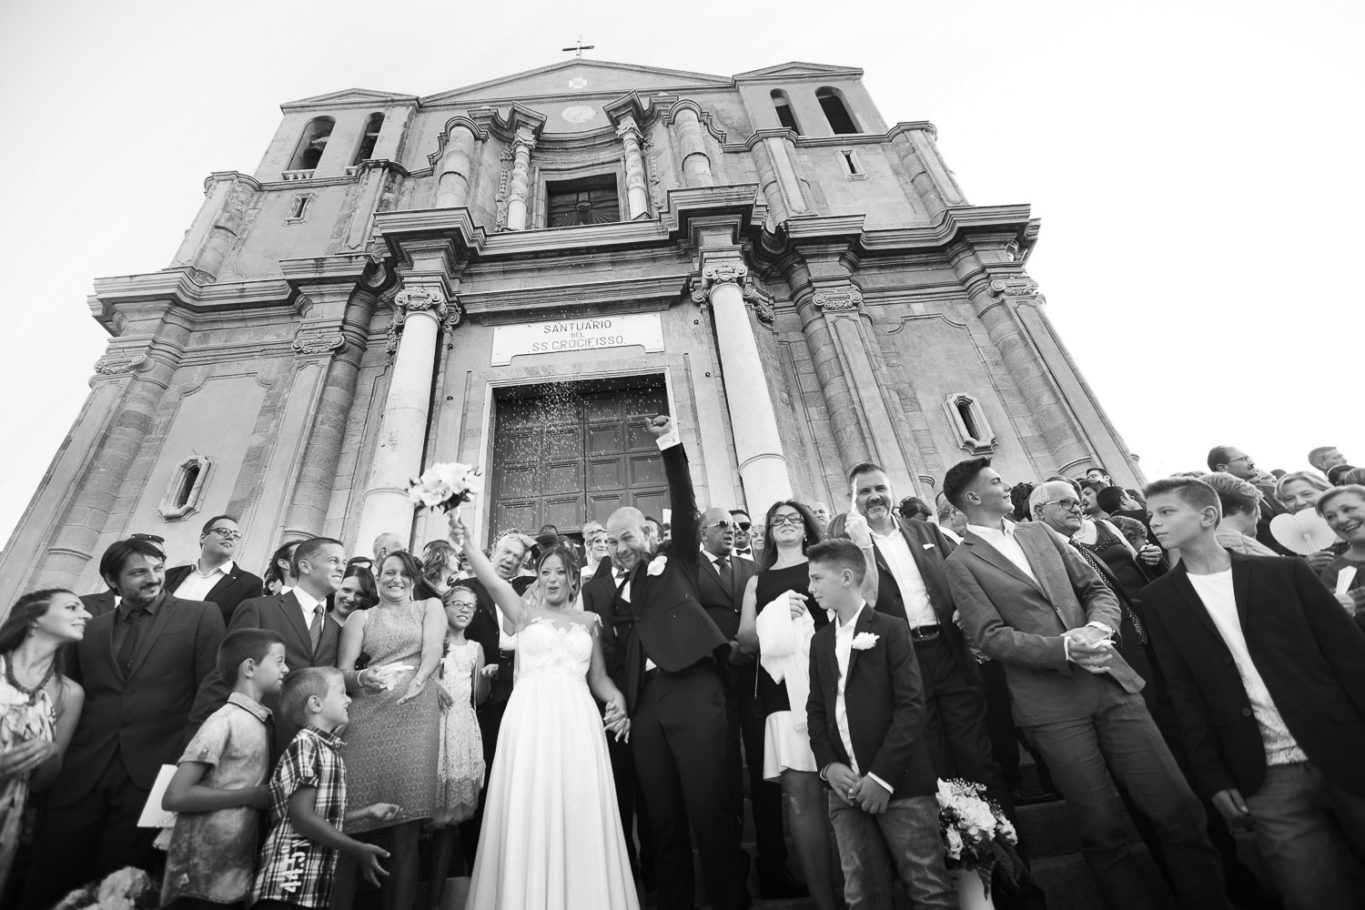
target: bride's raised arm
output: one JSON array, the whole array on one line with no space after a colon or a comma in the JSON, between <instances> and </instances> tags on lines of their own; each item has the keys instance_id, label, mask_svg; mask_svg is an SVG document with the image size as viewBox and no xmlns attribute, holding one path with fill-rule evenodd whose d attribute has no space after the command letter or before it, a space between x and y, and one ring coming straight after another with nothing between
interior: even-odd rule
<instances>
[{"instance_id":1,"label":"bride's raised arm","mask_svg":"<svg viewBox=\"0 0 1365 910\"><path fill-rule=\"evenodd\" d=\"M456 508L449 513L449 530L451 542L464 553L476 576L494 600L514 629L519 628L525 613L525 606L522 598L508 582L501 578L485 555L473 542L471 537Z\"/></svg>"}]
</instances>

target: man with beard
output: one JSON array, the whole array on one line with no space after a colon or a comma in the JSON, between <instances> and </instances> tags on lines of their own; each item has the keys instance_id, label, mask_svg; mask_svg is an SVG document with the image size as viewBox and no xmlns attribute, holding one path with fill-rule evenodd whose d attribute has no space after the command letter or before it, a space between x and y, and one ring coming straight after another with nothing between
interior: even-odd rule
<instances>
[{"instance_id":1,"label":"man with beard","mask_svg":"<svg viewBox=\"0 0 1365 910\"><path fill-rule=\"evenodd\" d=\"M286 644L286 664L291 671L306 667L336 667L341 626L327 617L327 599L341 587L346 565L345 551L340 541L322 536L299 542L294 550L291 571L297 581L288 593L255 598L242 602L234 613L228 631L249 628L264 628L279 634ZM234 681L223 679L216 667L201 687L190 718L194 730L226 702ZM277 696L271 695L262 703L274 713L274 755L280 755L298 730L279 712Z\"/></svg>"},{"instance_id":2,"label":"man with beard","mask_svg":"<svg viewBox=\"0 0 1365 910\"><path fill-rule=\"evenodd\" d=\"M208 520L203 526L200 537L200 554L197 562L166 570L165 588L180 599L212 602L220 608L225 626L230 622L233 612L241 601L261 596L264 590L262 579L236 565L234 559L243 536L235 519L228 515L218 515Z\"/></svg>"},{"instance_id":3,"label":"man with beard","mask_svg":"<svg viewBox=\"0 0 1365 910\"><path fill-rule=\"evenodd\" d=\"M726 797L725 772L726 712L718 659L723 661L727 640L698 600L700 523L686 455L670 417L658 416L648 426L660 449L670 492L673 540L665 554L649 538L643 513L631 506L614 511L607 521L608 545L628 574L613 609L626 619L625 693L631 716L631 739L646 821L650 824L660 910L691 910L695 902L691 829L696 834L707 901L716 910L730 910L749 905L743 877L738 875L740 823Z\"/></svg>"},{"instance_id":4,"label":"man with beard","mask_svg":"<svg viewBox=\"0 0 1365 910\"><path fill-rule=\"evenodd\" d=\"M71 890L127 866L153 870L163 859L151 845L158 831L136 825L162 764L176 764L185 742L186 725L198 688L214 667L224 631L221 612L213 603L182 600L166 592L162 550L148 541L129 539L114 542L100 559L100 577L121 598L118 607L89 621L83 640L72 650L69 676L85 688L85 703L61 771L38 815L33 862L19 905L27 910L45 910Z\"/></svg>"}]
</instances>

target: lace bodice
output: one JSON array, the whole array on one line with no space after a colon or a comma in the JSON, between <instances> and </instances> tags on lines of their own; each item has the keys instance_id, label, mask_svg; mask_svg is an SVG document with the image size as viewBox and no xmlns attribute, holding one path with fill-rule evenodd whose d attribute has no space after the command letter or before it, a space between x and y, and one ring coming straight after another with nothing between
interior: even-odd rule
<instances>
[{"instance_id":1,"label":"lace bodice","mask_svg":"<svg viewBox=\"0 0 1365 910\"><path fill-rule=\"evenodd\" d=\"M568 620L559 623L546 615L534 619L519 634L517 678L519 682L535 675L554 672L585 678L590 664L593 646L592 634L587 626Z\"/></svg>"}]
</instances>

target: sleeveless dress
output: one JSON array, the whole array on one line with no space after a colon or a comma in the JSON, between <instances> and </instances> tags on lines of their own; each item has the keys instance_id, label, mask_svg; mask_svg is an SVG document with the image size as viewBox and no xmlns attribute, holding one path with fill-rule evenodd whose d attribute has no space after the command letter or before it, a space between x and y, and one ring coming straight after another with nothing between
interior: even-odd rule
<instances>
[{"instance_id":1,"label":"sleeveless dress","mask_svg":"<svg viewBox=\"0 0 1365 910\"><path fill-rule=\"evenodd\" d=\"M541 615L519 632L517 678L502 723L489 780L482 825L466 909L474 910L638 910L638 898L628 858L602 720L586 679L593 648L593 633L584 625Z\"/></svg>"},{"instance_id":2,"label":"sleeveless dress","mask_svg":"<svg viewBox=\"0 0 1365 910\"><path fill-rule=\"evenodd\" d=\"M454 701L445 712L438 777L442 787L441 805L450 815L449 822L463 821L473 815L484 783L485 763L479 724L472 701L472 675L481 647L478 642L466 641L462 647L452 646L442 661L441 685Z\"/></svg>"},{"instance_id":3,"label":"sleeveless dress","mask_svg":"<svg viewBox=\"0 0 1365 910\"><path fill-rule=\"evenodd\" d=\"M404 666L390 689L379 693L357 692L349 708L350 721L343 734L348 790L347 803L357 809L379 802L396 804L400 809L398 817L382 823L369 819L345 825L348 834L432 818L440 807L437 773L442 728L437 679L430 680L418 697L400 706L396 703L421 664L424 603L412 602L402 606L379 605L367 611L362 651L370 656L369 669L395 664Z\"/></svg>"},{"instance_id":4,"label":"sleeveless dress","mask_svg":"<svg viewBox=\"0 0 1365 910\"><path fill-rule=\"evenodd\" d=\"M757 671L756 689L758 703L765 716L763 775L766 780L779 779L783 769L812 772L818 771L806 731L796 729L785 683L778 683L760 666ZM817 631L829 622L828 614L810 597L807 562L792 566L762 570L756 577L756 607L758 614L780 594L788 590L807 596L807 607Z\"/></svg>"},{"instance_id":5,"label":"sleeveless dress","mask_svg":"<svg viewBox=\"0 0 1365 910\"><path fill-rule=\"evenodd\" d=\"M31 693L11 682L12 673L7 656L0 656L0 750L8 750L30 740L52 741L55 736L56 710L43 684ZM0 893L3 893L19 844L23 818L29 793L29 773L0 778Z\"/></svg>"}]
</instances>

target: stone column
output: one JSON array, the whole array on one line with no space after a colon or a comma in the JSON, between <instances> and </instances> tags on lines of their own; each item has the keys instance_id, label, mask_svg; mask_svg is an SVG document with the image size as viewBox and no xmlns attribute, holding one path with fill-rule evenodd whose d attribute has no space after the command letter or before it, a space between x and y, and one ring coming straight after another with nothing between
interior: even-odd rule
<instances>
[{"instance_id":1,"label":"stone column","mask_svg":"<svg viewBox=\"0 0 1365 910\"><path fill-rule=\"evenodd\" d=\"M304 357L329 356L324 385L302 459L283 531L284 540L301 540L323 533L334 487L346 426L350 416L362 358L366 350L370 322L379 303L375 288L362 281L351 290L340 324L335 331L322 327L300 332L293 343L294 352ZM386 273L381 269L375 276L381 285Z\"/></svg>"},{"instance_id":2,"label":"stone column","mask_svg":"<svg viewBox=\"0 0 1365 910\"><path fill-rule=\"evenodd\" d=\"M365 551L380 533L393 532L407 540L411 535L414 511L407 494L410 482L420 474L427 432L436 350L442 320L449 309L443 287L436 283L405 286L395 297L395 320L401 320L402 332L394 361L380 425L379 436L363 501L356 548Z\"/></svg>"},{"instance_id":3,"label":"stone column","mask_svg":"<svg viewBox=\"0 0 1365 910\"><path fill-rule=\"evenodd\" d=\"M435 204L437 208L462 207L467 205L473 165L476 136L473 127L466 123L456 123L451 129L446 149L440 163L440 173Z\"/></svg>"},{"instance_id":4,"label":"stone column","mask_svg":"<svg viewBox=\"0 0 1365 910\"><path fill-rule=\"evenodd\" d=\"M715 325L718 350L740 475L748 507L752 510L764 511L774 502L792 497L792 487L767 380L750 321L741 284L747 276L747 268L737 260L703 261L702 275L694 281L693 300L709 302Z\"/></svg>"},{"instance_id":5,"label":"stone column","mask_svg":"<svg viewBox=\"0 0 1365 910\"><path fill-rule=\"evenodd\" d=\"M710 159L706 149L703 129L696 111L689 107L681 107L673 118L682 157L682 167L686 186L714 186L715 182Z\"/></svg>"},{"instance_id":6,"label":"stone column","mask_svg":"<svg viewBox=\"0 0 1365 910\"><path fill-rule=\"evenodd\" d=\"M513 165L510 180L508 209L506 226L508 230L525 230L527 221L528 201L530 181L530 155L535 146L534 135L530 127L521 127L516 132L513 142Z\"/></svg>"},{"instance_id":7,"label":"stone column","mask_svg":"<svg viewBox=\"0 0 1365 910\"><path fill-rule=\"evenodd\" d=\"M647 180L641 147L641 132L633 116L625 116L618 127L617 134L624 146L626 183L629 213L627 217L631 220L649 216L649 198L646 184Z\"/></svg>"}]
</instances>

